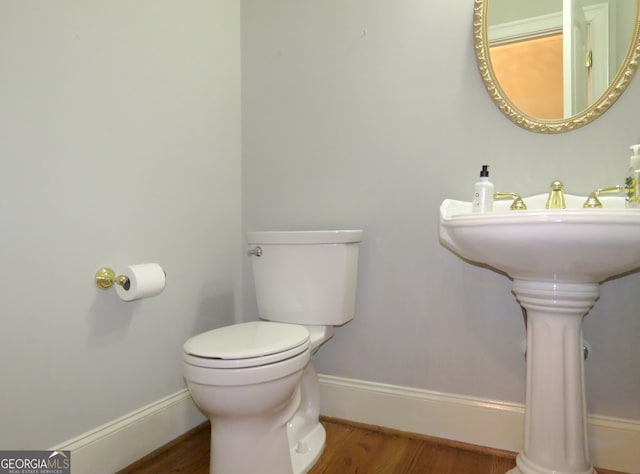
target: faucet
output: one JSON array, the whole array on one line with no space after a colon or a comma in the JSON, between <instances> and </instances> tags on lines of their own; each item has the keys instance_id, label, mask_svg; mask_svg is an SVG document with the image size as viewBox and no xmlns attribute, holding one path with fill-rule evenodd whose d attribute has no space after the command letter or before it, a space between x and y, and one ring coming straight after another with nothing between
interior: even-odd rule
<instances>
[{"instance_id":1,"label":"faucet","mask_svg":"<svg viewBox=\"0 0 640 474\"><path fill-rule=\"evenodd\" d=\"M560 181L556 180L551 183L549 194L545 207L547 209L565 209L566 205L564 195L564 184Z\"/></svg>"}]
</instances>

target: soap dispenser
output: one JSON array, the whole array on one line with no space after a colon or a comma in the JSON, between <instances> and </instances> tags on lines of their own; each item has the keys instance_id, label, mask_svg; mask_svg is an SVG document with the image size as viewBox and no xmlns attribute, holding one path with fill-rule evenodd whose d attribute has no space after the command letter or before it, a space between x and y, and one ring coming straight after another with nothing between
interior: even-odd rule
<instances>
[{"instance_id":1,"label":"soap dispenser","mask_svg":"<svg viewBox=\"0 0 640 474\"><path fill-rule=\"evenodd\" d=\"M639 180L640 182L640 144L637 144L630 147L634 154L630 158L630 166L625 176L625 182L624 182L626 198L626 208L639 208L638 202L640 190Z\"/></svg>"},{"instance_id":2,"label":"soap dispenser","mask_svg":"<svg viewBox=\"0 0 640 474\"><path fill-rule=\"evenodd\" d=\"M475 183L472 204L472 212L487 212L493 210L494 186L489 180L489 176L488 165L483 165L480 174L480 179Z\"/></svg>"}]
</instances>

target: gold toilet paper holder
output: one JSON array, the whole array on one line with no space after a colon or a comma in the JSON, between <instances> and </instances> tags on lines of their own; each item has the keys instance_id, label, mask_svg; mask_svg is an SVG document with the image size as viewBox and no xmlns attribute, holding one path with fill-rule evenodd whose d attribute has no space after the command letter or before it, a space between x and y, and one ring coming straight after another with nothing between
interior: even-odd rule
<instances>
[{"instance_id":1,"label":"gold toilet paper holder","mask_svg":"<svg viewBox=\"0 0 640 474\"><path fill-rule=\"evenodd\" d=\"M106 290L110 288L115 284L122 286L125 290L129 290L130 285L130 281L128 277L124 275L116 275L115 271L108 267L103 267L98 270L95 275L95 280L97 287L103 290Z\"/></svg>"}]
</instances>

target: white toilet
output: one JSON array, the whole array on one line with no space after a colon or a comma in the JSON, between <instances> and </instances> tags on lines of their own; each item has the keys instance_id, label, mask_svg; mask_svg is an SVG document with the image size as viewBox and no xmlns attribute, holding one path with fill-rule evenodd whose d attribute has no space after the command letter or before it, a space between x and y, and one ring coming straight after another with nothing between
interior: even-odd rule
<instances>
[{"instance_id":1,"label":"white toilet","mask_svg":"<svg viewBox=\"0 0 640 474\"><path fill-rule=\"evenodd\" d=\"M311 356L333 333L333 326L341 326L354 317L359 242L362 237L362 230L341 230L337 231L249 232L248 237L260 320L223 327L191 337L184 345L184 376L194 401L212 423L210 474L305 474L318 459L325 445L325 431L319 421L319 386Z\"/></svg>"}]
</instances>

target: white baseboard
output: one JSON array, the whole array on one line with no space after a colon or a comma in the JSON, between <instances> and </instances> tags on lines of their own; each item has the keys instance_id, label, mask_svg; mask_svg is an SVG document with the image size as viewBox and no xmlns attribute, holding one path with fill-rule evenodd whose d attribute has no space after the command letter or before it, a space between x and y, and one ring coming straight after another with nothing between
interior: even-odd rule
<instances>
[{"instance_id":1,"label":"white baseboard","mask_svg":"<svg viewBox=\"0 0 640 474\"><path fill-rule=\"evenodd\" d=\"M517 452L523 448L524 406L518 404L468 397L398 386L348 379L320 374L321 413L326 416L349 420L399 430ZM640 421L617 419L599 416L588 416L591 461L595 466L630 473L640 473Z\"/></svg>"},{"instance_id":2,"label":"white baseboard","mask_svg":"<svg viewBox=\"0 0 640 474\"><path fill-rule=\"evenodd\" d=\"M181 435L206 420L196 407L187 389L184 389L113 421L50 449L71 451L71 466L73 474L111 474L126 467L149 453Z\"/></svg>"}]
</instances>

